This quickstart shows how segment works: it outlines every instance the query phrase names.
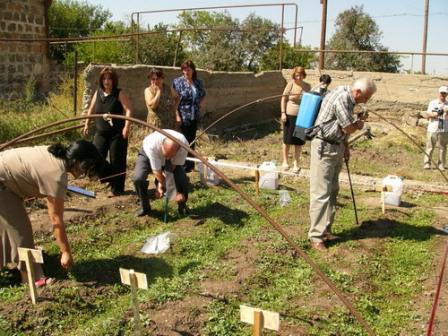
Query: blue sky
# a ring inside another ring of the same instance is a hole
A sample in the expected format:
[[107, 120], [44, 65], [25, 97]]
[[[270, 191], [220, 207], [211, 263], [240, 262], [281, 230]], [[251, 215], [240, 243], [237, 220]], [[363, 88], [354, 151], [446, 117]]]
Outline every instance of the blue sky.
[[[383, 45], [394, 51], [421, 52], [423, 43], [423, 28], [424, 0], [369, 0], [365, 1], [349, 0], [328, 0], [327, 27], [327, 42], [333, 33], [335, 20], [339, 13], [353, 6], [363, 6], [365, 12], [373, 17], [383, 34], [381, 41]], [[129, 21], [132, 12], [150, 10], [173, 9], [192, 7], [205, 7], [229, 5], [244, 5], [282, 3], [278, 1], [246, 0], [237, 1], [233, 0], [222, 1], [216, 0], [196, 0], [182, 1], [174, 0], [166, 1], [130, 0], [126, 2], [122, 0], [86, 0], [91, 4], [100, 5], [113, 13], [113, 20]], [[429, 16], [427, 50], [429, 52], [448, 53], [448, 0], [429, 0]], [[303, 0], [301, 1], [281, 1], [285, 3], [295, 2], [298, 6], [298, 25], [303, 27], [301, 41], [303, 45], [318, 47], [320, 43], [321, 9], [320, 0]], [[278, 23], [281, 21], [281, 6], [277, 7], [253, 7], [248, 9], [236, 8], [227, 10], [233, 17], [242, 20], [250, 13], [254, 13]], [[426, 67], [427, 73], [448, 75], [448, 56], [427, 56], [427, 62]], [[177, 12], [149, 14], [142, 15], [142, 23], [151, 25], [161, 22], [168, 24], [176, 22]], [[405, 69], [413, 69], [418, 72], [421, 68], [421, 58], [417, 56], [406, 56], [401, 59]], [[295, 10], [293, 6], [286, 6], [284, 23], [286, 28], [294, 26], [294, 20]], [[291, 43], [293, 39], [292, 33], [288, 33], [287, 38]]]

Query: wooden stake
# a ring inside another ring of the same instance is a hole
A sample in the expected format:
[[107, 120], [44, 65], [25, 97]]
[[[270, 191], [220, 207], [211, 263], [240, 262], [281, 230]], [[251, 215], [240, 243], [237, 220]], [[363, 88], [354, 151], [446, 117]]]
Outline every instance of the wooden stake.
[[258, 308], [254, 308], [242, 305], [240, 305], [240, 320], [245, 323], [252, 324], [253, 326], [253, 336], [262, 336], [262, 330], [266, 329], [278, 331], [280, 326], [280, 321], [279, 314], [275, 312], [266, 311]]
[[255, 172], [255, 185], [256, 195], [259, 196], [260, 194], [259, 182], [260, 180], [260, 173], [258, 169], [256, 169]]
[[137, 287], [137, 279], [135, 273], [133, 269], [132, 268], [129, 272], [130, 281], [131, 287], [131, 293], [133, 310], [134, 314], [135, 330], [136, 335], [141, 335], [141, 328], [139, 312], [138, 306]]
[[253, 336], [260, 336], [262, 335], [263, 321], [263, 315], [261, 311], [254, 311], [254, 317], [253, 332]]
[[128, 270], [120, 268], [119, 270], [122, 283], [128, 285], [130, 285], [131, 289], [132, 306], [134, 314], [135, 327], [135, 331], [136, 335], [142, 335], [142, 330], [140, 320], [138, 305], [137, 288], [146, 289], [148, 288], [146, 274], [136, 272], [132, 269]]
[[388, 189], [387, 186], [385, 186], [382, 188], [381, 195], [381, 202], [382, 214], [385, 214], [386, 210], [385, 203], [385, 193]]
[[24, 261], [26, 265], [28, 281], [32, 303], [35, 304], [37, 303], [37, 292], [35, 282], [35, 276], [34, 263], [43, 263], [43, 258], [41, 250], [24, 248], [18, 247], [19, 261]]

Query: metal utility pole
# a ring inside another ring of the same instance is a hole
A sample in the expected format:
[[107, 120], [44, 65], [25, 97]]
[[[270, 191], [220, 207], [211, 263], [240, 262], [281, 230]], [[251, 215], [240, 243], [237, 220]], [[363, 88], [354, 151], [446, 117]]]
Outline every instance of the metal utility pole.
[[425, 53], [427, 52], [427, 44], [428, 24], [428, 20], [429, 4], [429, 0], [425, 0], [425, 5], [424, 22], [423, 41], [423, 50], [421, 70], [422, 74], [426, 74], [426, 57]]
[[322, 5], [322, 12], [321, 33], [320, 50], [319, 63], [319, 70], [323, 70], [325, 66], [324, 67], [324, 62], [325, 54], [323, 50], [325, 50], [326, 29], [327, 15], [327, 0], [319, 0]]

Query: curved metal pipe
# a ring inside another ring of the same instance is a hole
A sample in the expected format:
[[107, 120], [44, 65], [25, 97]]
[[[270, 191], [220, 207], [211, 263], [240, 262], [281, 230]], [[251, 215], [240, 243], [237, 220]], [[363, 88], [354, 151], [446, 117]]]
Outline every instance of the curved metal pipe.
[[126, 120], [142, 125], [160, 133], [174, 141], [181, 147], [198, 159], [205, 165], [221, 178], [233, 189], [267, 221], [288, 243], [293, 250], [300, 256], [327, 285], [348, 309], [358, 322], [370, 336], [376, 335], [361, 315], [352, 304], [325, 273], [320, 268], [294, 241], [279, 224], [272, 219], [268, 214], [232, 181], [217, 168], [188, 146], [179, 141], [170, 134], [165, 131], [136, 118], [128, 117], [120, 115], [104, 114], [106, 115], [93, 114], [88, 116], [79, 116], [60, 121], [54, 122], [34, 130], [28, 132], [0, 146], [0, 151], [16, 143], [20, 140], [28, 137], [44, 129], [57, 126], [69, 122], [86, 119], [105, 118], [110, 118]]
[[280, 94], [282, 95], [267, 96], [269, 97], [260, 98], [243, 105], [236, 108], [225, 114], [213, 122], [203, 130], [196, 137], [190, 144], [191, 145], [195, 143], [198, 139], [212, 127], [214, 126], [221, 121], [234, 113], [247, 107], [251, 105], [269, 100], [272, 100], [281, 97], [285, 96], [289, 96], [290, 95], [286, 95]]
[[[423, 148], [408, 134], [399, 127], [379, 114], [375, 112], [371, 111], [368, 112], [378, 117], [392, 126], [396, 129], [412, 142], [424, 155], [428, 155], [427, 154]], [[432, 164], [434, 164], [446, 182], [448, 183], [448, 178], [433, 160], [432, 158], [429, 158]]]

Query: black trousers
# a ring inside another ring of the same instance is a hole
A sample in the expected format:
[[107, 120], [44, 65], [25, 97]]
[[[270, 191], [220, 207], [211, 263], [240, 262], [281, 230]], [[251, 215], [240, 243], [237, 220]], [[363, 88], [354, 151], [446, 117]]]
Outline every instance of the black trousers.
[[[143, 201], [142, 207], [149, 206], [149, 199], [147, 195], [147, 191], [148, 185], [147, 178], [150, 173], [152, 173], [152, 168], [150, 164], [150, 161], [142, 147], [138, 154], [135, 166], [133, 180], [136, 191], [142, 203]], [[188, 180], [185, 171], [183, 167], [177, 165], [173, 171], [174, 179], [176, 188], [179, 193], [183, 194], [185, 198], [185, 202], [178, 205], [183, 207], [188, 199]], [[164, 168], [171, 170], [171, 163], [167, 160]]]
[[[192, 120], [187, 123], [182, 122], [180, 128], [181, 133], [183, 134], [189, 143], [191, 143], [196, 137], [197, 130], [198, 124], [198, 120]], [[184, 166], [187, 173], [193, 170], [194, 166], [194, 162], [192, 161], [186, 161]], [[194, 150], [195, 146], [195, 144], [194, 144], [189, 147]], [[188, 157], [192, 157], [193, 156], [189, 153], [188, 152]]]
[[127, 156], [128, 140], [123, 138], [122, 133], [112, 132], [96, 132], [93, 141], [94, 144], [104, 159], [110, 158], [111, 170], [111, 174], [125, 173], [108, 180], [111, 186], [112, 192], [115, 194], [123, 193], [125, 184], [127, 163]]

